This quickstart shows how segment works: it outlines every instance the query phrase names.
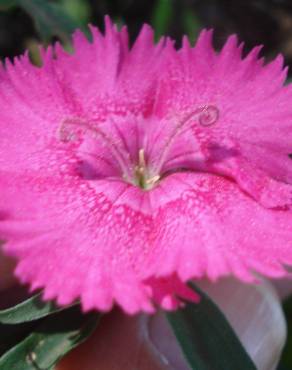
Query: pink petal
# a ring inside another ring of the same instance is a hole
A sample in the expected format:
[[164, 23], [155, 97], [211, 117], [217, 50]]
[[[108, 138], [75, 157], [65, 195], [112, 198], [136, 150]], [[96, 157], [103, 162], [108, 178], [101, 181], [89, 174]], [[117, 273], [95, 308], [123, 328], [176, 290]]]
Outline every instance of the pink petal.
[[176, 270], [180, 278], [185, 281], [189, 279], [206, 276], [212, 280], [216, 280], [221, 276], [232, 274], [245, 281], [254, 281], [253, 271], [272, 277], [279, 277], [287, 274], [282, 264], [291, 264], [292, 260], [291, 246], [292, 218], [291, 210], [270, 210], [263, 207], [250, 197], [242, 192], [235, 183], [224, 178], [206, 174], [173, 174], [165, 179], [160, 186], [154, 189], [151, 194], [152, 204], [161, 203], [156, 212], [154, 235], [153, 259], [149, 263], [149, 268], [156, 269], [158, 275], [167, 275]]
[[129, 313], [135, 313], [141, 310], [153, 312], [152, 300], [169, 309], [176, 307], [179, 303], [176, 297], [179, 296], [197, 299], [177, 278], [170, 278], [164, 283], [154, 276], [149, 279], [144, 279], [145, 271], [144, 262], [151, 253], [149, 238], [154, 223], [147, 207], [145, 212], [139, 210], [144, 192], [127, 184], [120, 183], [100, 182], [97, 188], [85, 181], [77, 183], [74, 179], [30, 177], [22, 177], [22, 192], [18, 192], [18, 179], [1, 176], [1, 186], [3, 190], [0, 199], [2, 205], [4, 200], [9, 201], [9, 213], [0, 226], [0, 234], [8, 240], [5, 246], [5, 251], [19, 260], [16, 274], [22, 283], [30, 283], [33, 289], [44, 288], [44, 299], [57, 299], [58, 304], [65, 305], [80, 297], [85, 311], [95, 308], [102, 310], [109, 310], [115, 301]]
[[283, 67], [283, 59], [280, 55], [271, 63], [264, 65], [262, 59], [257, 59], [260, 48], [256, 48], [245, 58], [241, 60], [241, 52], [242, 46], [238, 46], [235, 36], [230, 37], [221, 52], [216, 54], [210, 45], [211, 41], [211, 33], [203, 31], [196, 46], [192, 50], [186, 44], [177, 54], [174, 50], [169, 51], [170, 57], [166, 61], [161, 75], [155, 108], [155, 113], [163, 118], [168, 117], [182, 121], [187, 115], [201, 107], [215, 106], [218, 111], [218, 118], [211, 127], [201, 128], [198, 122], [198, 115], [193, 117], [193, 130], [197, 141], [205, 151], [205, 157], [209, 156], [208, 150], [211, 144], [220, 145], [225, 149], [230, 149], [229, 145], [232, 141], [234, 148], [239, 151], [237, 155], [265, 171], [267, 175], [281, 181], [292, 182], [292, 170], [291, 161], [287, 156], [291, 152], [292, 132], [292, 115], [291, 110], [292, 86], [282, 87], [287, 74], [287, 69]]
[[[170, 277], [176, 273], [183, 281], [205, 275], [214, 280], [221, 276], [233, 274], [243, 280], [253, 280], [252, 270], [270, 276], [279, 277], [285, 274], [282, 263], [292, 263], [292, 256], [290, 252], [291, 211], [272, 211], [265, 209], [240, 191], [234, 183], [212, 175], [188, 174], [171, 175], [150, 193], [146, 193], [134, 187], [120, 183], [101, 182], [96, 189], [93, 183], [72, 181], [59, 178], [23, 178], [22, 193], [18, 197], [17, 182], [13, 185], [14, 179], [5, 184], [6, 194], [1, 196], [10, 201], [10, 216], [0, 224], [0, 234], [9, 237], [5, 250], [20, 260], [16, 272], [21, 281], [32, 283], [33, 289], [43, 287], [45, 300], [56, 298], [60, 304], [67, 304], [80, 297], [85, 310], [96, 308], [103, 310], [110, 309], [114, 301], [120, 304], [127, 312], [132, 313], [142, 310], [149, 312], [153, 310], [151, 300], [159, 302], [167, 309], [177, 307], [172, 295], [185, 296], [179, 285], [171, 283]], [[18, 219], [20, 196], [22, 205], [21, 214], [29, 223]], [[160, 276], [167, 279], [165, 285], [155, 279]], [[147, 200], [142, 203], [142, 197], [150, 197], [150, 206]], [[11, 211], [14, 198], [15, 213]]]
[[44, 163], [48, 155], [55, 157], [59, 139], [58, 134], [60, 128], [64, 123], [73, 118], [85, 119], [89, 122], [100, 122], [112, 114], [127, 115], [135, 113], [148, 115], [154, 103], [156, 85], [161, 61], [164, 57], [163, 52], [163, 40], [156, 46], [153, 42], [153, 32], [147, 25], [143, 28], [133, 48], [129, 50], [127, 38], [127, 32], [124, 27], [119, 33], [108, 19], [106, 29], [106, 36], [102, 35], [96, 28], [92, 27], [93, 43], [88, 42], [81, 32], [77, 31], [74, 37], [75, 52], [72, 56], [66, 52], [57, 44], [55, 48], [57, 59], [53, 58], [54, 49], [50, 46], [47, 51], [43, 51], [43, 66], [39, 68], [31, 65], [27, 54], [14, 61], [14, 66], [9, 60], [1, 71], [0, 88], [0, 102], [1, 106], [0, 119], [3, 123], [0, 127], [0, 135], [2, 139], [0, 151], [0, 168], [4, 170], [24, 170], [31, 169], [39, 171], [41, 166], [49, 170], [49, 166]]
[[[199, 298], [185, 286], [187, 280], [204, 276], [214, 280], [226, 275], [234, 275], [243, 281], [255, 281], [255, 272], [274, 277], [287, 275], [284, 265], [292, 264], [291, 244], [292, 166], [289, 157], [292, 139], [291, 87], [282, 87], [286, 74], [281, 56], [267, 66], [258, 58], [259, 48], [254, 49], [245, 59], [241, 57], [242, 46], [233, 35], [219, 54], [212, 48], [212, 31], [203, 31], [194, 49], [184, 41], [182, 50], [176, 51], [171, 40], [153, 45], [153, 31], [145, 25], [133, 47], [129, 50], [127, 30], [118, 31], [107, 18], [105, 36], [92, 27], [92, 44], [78, 31], [74, 37], [75, 52], [70, 56], [58, 44], [43, 51], [43, 66], [39, 68], [30, 65], [27, 54], [0, 71], [0, 139], [0, 239], [6, 239], [5, 251], [18, 259], [16, 274], [22, 282], [31, 284], [31, 289], [44, 288], [44, 299], [56, 299], [62, 306], [80, 298], [84, 310], [97, 309], [107, 311], [117, 302], [128, 314], [140, 311], [153, 312], [156, 304], [168, 310], [178, 307], [185, 298], [195, 301]], [[147, 177], [147, 191], [138, 187], [142, 161], [142, 174]]]

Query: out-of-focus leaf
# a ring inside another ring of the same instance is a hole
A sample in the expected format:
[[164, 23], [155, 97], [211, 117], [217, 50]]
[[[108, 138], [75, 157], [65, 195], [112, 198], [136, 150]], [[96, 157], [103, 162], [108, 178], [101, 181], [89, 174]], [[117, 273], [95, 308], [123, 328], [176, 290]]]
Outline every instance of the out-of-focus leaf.
[[152, 22], [151, 22], [155, 31], [155, 36], [156, 40], [160, 38], [162, 35], [166, 34], [171, 23], [173, 16], [173, 0], [158, 0], [155, 6], [155, 7], [152, 18]]
[[82, 25], [86, 25], [89, 23], [90, 19], [90, 7], [88, 1], [89, 0], [61, 0], [61, 3], [62, 7], [67, 14], [72, 17], [77, 24]]
[[47, 316], [64, 309], [64, 308], [57, 307], [54, 303], [50, 302], [43, 302], [41, 299], [41, 294], [38, 294], [17, 305], [8, 309], [0, 311], [0, 324], [16, 324], [28, 322], [40, 319]]
[[0, 0], [0, 11], [2, 10], [6, 10], [16, 5], [17, 5], [17, 0]]
[[30, 61], [35, 65], [40, 67], [42, 64], [42, 59], [40, 46], [38, 40], [31, 38], [32, 39], [28, 39], [25, 44], [25, 47], [29, 52]]
[[288, 329], [287, 332], [287, 338], [283, 353], [281, 359], [278, 370], [291, 370], [292, 360], [292, 350], [291, 352], [292, 344], [292, 297], [290, 297], [284, 302], [283, 306], [284, 312], [286, 319]]
[[186, 8], [185, 8], [182, 15], [183, 19], [183, 23], [184, 29], [189, 38], [190, 42], [193, 44], [197, 38], [198, 35], [202, 27], [202, 26], [198, 18], [192, 9]]
[[168, 319], [184, 353], [192, 369], [197, 370], [256, 370], [255, 366], [250, 358], [223, 314], [207, 295], [196, 288], [201, 297], [200, 303], [196, 304], [187, 302], [183, 309], [167, 314]]
[[32, 332], [28, 337], [4, 354], [0, 359], [0, 370], [25, 370], [48, 369], [52, 368], [64, 355], [88, 338], [97, 325], [99, 318], [99, 313], [93, 313], [85, 315], [81, 313], [79, 307], [73, 307], [47, 318], [38, 326]]
[[48, 41], [54, 36], [58, 36], [63, 42], [68, 43], [70, 42], [70, 36], [74, 30], [80, 26], [69, 14], [65, 12], [61, 5], [57, 3], [53, 3], [47, 0], [17, 0], [18, 5], [22, 7], [33, 19], [35, 23], [37, 29], [39, 33], [43, 40]]
[[125, 21], [124, 20], [121, 16], [116, 16], [118, 17], [113, 17], [113, 21], [116, 26], [118, 30], [122, 30], [120, 29], [125, 25]]

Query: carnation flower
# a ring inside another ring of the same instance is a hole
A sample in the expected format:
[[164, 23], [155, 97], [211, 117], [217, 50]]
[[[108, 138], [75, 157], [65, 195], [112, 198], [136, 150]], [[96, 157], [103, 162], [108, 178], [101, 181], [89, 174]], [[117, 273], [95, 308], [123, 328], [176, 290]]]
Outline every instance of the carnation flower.
[[43, 64], [40, 68], [30, 64], [27, 54], [2, 68], [0, 79], [0, 239], [6, 239], [5, 252], [17, 258], [16, 276], [24, 283], [29, 283], [32, 289], [43, 288], [45, 300], [56, 299], [61, 306], [80, 298], [83, 309], [109, 310], [115, 302], [130, 314], [140, 311], [153, 312], [156, 305], [172, 310], [184, 299], [199, 299], [186, 285], [187, 280], [206, 277], [213, 281], [222, 276], [232, 275], [245, 282], [255, 281], [255, 272], [272, 277], [287, 275], [284, 264], [292, 264], [292, 233], [291, 194], [292, 164], [289, 154], [292, 150], [292, 88], [283, 85], [286, 75], [281, 56], [267, 65], [258, 56], [260, 48], [255, 48], [243, 59], [236, 37], [231, 36], [219, 54], [212, 48], [212, 31], [202, 31], [194, 48], [185, 39], [181, 49], [176, 51], [171, 41], [163, 39], [154, 46], [152, 29], [145, 25], [134, 45], [129, 49], [126, 27], [119, 31], [107, 19], [105, 37], [93, 26], [91, 43], [78, 31], [74, 36], [74, 54], [70, 55], [57, 44], [43, 52]]

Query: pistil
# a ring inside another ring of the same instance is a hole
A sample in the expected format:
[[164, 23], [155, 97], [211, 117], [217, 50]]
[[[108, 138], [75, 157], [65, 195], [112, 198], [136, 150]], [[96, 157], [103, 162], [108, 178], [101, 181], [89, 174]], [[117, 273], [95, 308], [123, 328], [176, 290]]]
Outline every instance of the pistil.
[[138, 164], [135, 168], [135, 176], [137, 184], [139, 187], [145, 190], [151, 189], [159, 180], [160, 176], [158, 175], [150, 177], [148, 172], [145, 157], [145, 151], [144, 149], [140, 149], [138, 155]]

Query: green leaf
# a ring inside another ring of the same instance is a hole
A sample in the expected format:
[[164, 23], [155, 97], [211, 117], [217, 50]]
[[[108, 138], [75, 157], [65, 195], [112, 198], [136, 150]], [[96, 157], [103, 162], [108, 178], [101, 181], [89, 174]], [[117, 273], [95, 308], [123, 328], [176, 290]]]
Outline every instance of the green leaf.
[[156, 5], [154, 11], [152, 19], [152, 24], [155, 31], [155, 37], [157, 41], [163, 34], [167, 33], [167, 32], [172, 20], [173, 16], [173, 0], [159, 0]]
[[200, 32], [200, 31], [203, 27], [199, 19], [196, 15], [194, 11], [193, 11], [187, 7], [185, 7], [182, 14], [183, 20], [184, 29], [192, 45], [195, 42]]
[[80, 26], [64, 9], [60, 4], [51, 2], [47, 0], [17, 0], [18, 5], [22, 7], [34, 20], [38, 31], [41, 36], [44, 40], [48, 41], [54, 36], [58, 36], [62, 41], [66, 43], [70, 42], [70, 37], [72, 33], [76, 28]]
[[283, 308], [285, 316], [288, 329], [287, 332], [287, 336], [286, 343], [284, 348], [279, 366], [279, 370], [289, 369], [291, 370], [292, 362], [292, 354], [291, 350], [292, 346], [292, 297], [290, 296], [284, 301]]
[[79, 305], [58, 313], [45, 319], [40, 325], [36, 327], [28, 337], [4, 354], [0, 359], [0, 370], [25, 370], [48, 369], [53, 368], [56, 363], [67, 353], [88, 338], [95, 328], [99, 320], [100, 315], [97, 313], [93, 313], [85, 315], [80, 312]]
[[73, 18], [77, 24], [83, 25], [87, 25], [90, 21], [90, 12], [91, 10], [89, 5], [88, 0], [61, 0], [60, 3], [62, 6], [65, 12]]
[[201, 296], [201, 301], [197, 304], [189, 303], [182, 309], [172, 313], [167, 313], [168, 319], [184, 353], [192, 369], [197, 370], [256, 370], [255, 366], [243, 347], [224, 315], [206, 294], [195, 288]]
[[64, 309], [64, 308], [57, 307], [54, 303], [50, 302], [43, 302], [40, 298], [42, 293], [40, 293], [11, 308], [4, 310], [0, 311], [0, 324], [16, 324], [28, 322], [40, 319], [47, 316]]

